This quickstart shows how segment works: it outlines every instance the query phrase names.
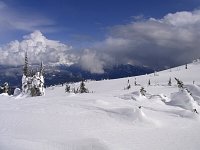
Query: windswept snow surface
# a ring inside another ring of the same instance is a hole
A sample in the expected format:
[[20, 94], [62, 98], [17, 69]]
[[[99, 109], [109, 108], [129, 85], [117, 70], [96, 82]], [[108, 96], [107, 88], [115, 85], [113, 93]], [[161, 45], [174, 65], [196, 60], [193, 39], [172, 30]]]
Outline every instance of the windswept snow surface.
[[[86, 82], [86, 86], [92, 93], [81, 94], [65, 93], [65, 86], [57, 86], [46, 89], [46, 95], [41, 97], [11, 96], [4, 94], [0, 95], [0, 150], [200, 150], [200, 119], [199, 114], [192, 111], [195, 109], [200, 113], [199, 102], [200, 92], [199, 88], [200, 82], [200, 63], [188, 64], [188, 70], [183, 66], [152, 74], [134, 77], [111, 80], [95, 81], [90, 81]], [[192, 95], [188, 95], [188, 93], [181, 93], [176, 85], [174, 77], [178, 78], [183, 81], [185, 85]], [[147, 92], [146, 96], [142, 96], [139, 91], [142, 85]], [[132, 87], [128, 90], [123, 90], [127, 84], [128, 78]], [[172, 82], [172, 86], [167, 86], [168, 81], [171, 76]], [[151, 82], [151, 86], [147, 86], [149, 78]], [[134, 86], [135, 78], [137, 82], [138, 86]], [[78, 87], [79, 83], [70, 86]]]

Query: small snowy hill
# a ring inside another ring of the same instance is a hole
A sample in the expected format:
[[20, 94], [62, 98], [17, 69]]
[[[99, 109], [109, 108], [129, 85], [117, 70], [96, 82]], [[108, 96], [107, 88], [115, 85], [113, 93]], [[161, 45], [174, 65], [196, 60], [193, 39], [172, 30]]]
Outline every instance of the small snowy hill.
[[[199, 76], [200, 72], [200, 63], [196, 62], [187, 65], [188, 69], [182, 66], [159, 72], [141, 76], [111, 80], [95, 81], [88, 81], [85, 83], [90, 92], [83, 94], [65, 93], [65, 87], [60, 85], [46, 89], [46, 95], [42, 97], [27, 97], [0, 95], [0, 150], [162, 150], [200, 150], [200, 118], [199, 114], [195, 113], [194, 108], [200, 113], [200, 80]], [[183, 81], [185, 89], [181, 91], [177, 88], [175, 77]], [[146, 96], [140, 94], [141, 85], [146, 91]], [[124, 90], [129, 79], [131, 87], [129, 90]], [[80, 83], [71, 84], [71, 87], [78, 87]], [[168, 86], [168, 82], [171, 77], [172, 82], [172, 86]], [[149, 79], [151, 84], [148, 85]]]

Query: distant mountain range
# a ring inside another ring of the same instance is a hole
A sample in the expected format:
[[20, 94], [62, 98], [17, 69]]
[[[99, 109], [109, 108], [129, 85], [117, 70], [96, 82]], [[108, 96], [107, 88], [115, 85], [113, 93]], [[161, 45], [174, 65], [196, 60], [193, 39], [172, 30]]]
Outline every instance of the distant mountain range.
[[[45, 81], [45, 85], [47, 86], [65, 83], [68, 82], [76, 82], [81, 80], [84, 79], [98, 80], [105, 79], [113, 79], [131, 76], [135, 76], [150, 73], [154, 72], [153, 71], [152, 69], [146, 67], [127, 65], [117, 65], [112, 67], [106, 68], [104, 68], [104, 73], [102, 74], [97, 74], [91, 73], [82, 69], [77, 65], [73, 65], [69, 66], [65, 65], [60, 65], [56, 66], [45, 66], [45, 75], [44, 73]], [[0, 66], [0, 85], [1, 85], [6, 82], [8, 82], [10, 86], [15, 87], [21, 87], [21, 82], [23, 66], [12, 67], [10, 66]], [[34, 65], [30, 67], [33, 68], [36, 72], [37, 65]]]

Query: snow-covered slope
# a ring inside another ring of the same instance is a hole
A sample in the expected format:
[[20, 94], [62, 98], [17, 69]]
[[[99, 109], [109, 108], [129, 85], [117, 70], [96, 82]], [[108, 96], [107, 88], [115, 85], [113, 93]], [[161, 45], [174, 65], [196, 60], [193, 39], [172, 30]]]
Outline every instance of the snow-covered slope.
[[[42, 97], [27, 97], [0, 95], [0, 150], [200, 150], [200, 121], [199, 114], [192, 111], [195, 109], [200, 113], [200, 108], [198, 104], [200, 99], [200, 80], [199, 76], [200, 72], [200, 64], [197, 62], [188, 65], [188, 70], [183, 66], [152, 74], [134, 77], [111, 80], [95, 81], [87, 81], [86, 86], [91, 93], [81, 94], [65, 93], [65, 87], [61, 86], [51, 87], [46, 90], [46, 95]], [[186, 91], [180, 92], [173, 77], [179, 78], [183, 82], [190, 93]], [[142, 85], [147, 91], [146, 96], [142, 96], [139, 91]], [[127, 84], [128, 78], [132, 87], [128, 90], [124, 90]], [[167, 86], [170, 76], [172, 80], [172, 86]], [[78, 87], [79, 83], [70, 86]], [[150, 79], [151, 85], [147, 86]], [[138, 85], [134, 85], [135, 79]]]

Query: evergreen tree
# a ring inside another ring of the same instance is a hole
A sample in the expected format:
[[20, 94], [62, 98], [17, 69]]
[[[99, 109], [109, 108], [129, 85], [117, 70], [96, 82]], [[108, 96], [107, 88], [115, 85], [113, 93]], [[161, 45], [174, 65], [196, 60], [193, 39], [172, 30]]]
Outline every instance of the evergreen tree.
[[40, 65], [40, 76], [42, 76], [44, 72], [43, 60]]
[[185, 68], [186, 70], [188, 67], [186, 63]]
[[136, 77], [135, 79], [135, 83], [134, 81], [135, 86], [137, 86]]
[[25, 63], [23, 68], [22, 85], [22, 91], [24, 94], [28, 94], [32, 96], [40, 96], [45, 94], [44, 83], [44, 79], [42, 73], [43, 75], [43, 63], [41, 63], [40, 70], [39, 72], [37, 68], [37, 70], [35, 74], [32, 68], [30, 71], [28, 64], [27, 50], [25, 53]]
[[131, 87], [130, 82], [129, 84], [129, 79], [127, 85], [126, 89], [130, 89]]
[[79, 92], [82, 93], [88, 93], [88, 90], [85, 86], [85, 84], [83, 80], [82, 80], [80, 84], [80, 87]]
[[29, 72], [29, 76], [32, 77], [35, 75], [34, 70], [32, 68]]
[[197, 113], [198, 114], [199, 114], [197, 110], [198, 109], [193, 109], [193, 112]]
[[171, 86], [172, 85], [171, 78], [170, 78], [168, 82], [168, 86]]
[[23, 70], [23, 74], [27, 77], [29, 74], [28, 65], [28, 61], [27, 50], [25, 53], [25, 62]]
[[2, 88], [2, 92], [4, 93], [8, 93], [9, 91], [9, 86], [7, 82], [5, 82]]
[[70, 93], [70, 85], [66, 84], [65, 92], [68, 93]]
[[76, 94], [77, 92], [74, 86], [72, 89], [72, 92]]
[[150, 87], [151, 83], [150, 79], [149, 78], [148, 84]]
[[146, 89], [145, 91], [144, 87], [141, 87], [140, 91], [141, 95], [145, 96], [146, 94]]
[[178, 88], [183, 89], [184, 87], [182, 86], [184, 86], [183, 82], [176, 78], [175, 79], [177, 82]]

